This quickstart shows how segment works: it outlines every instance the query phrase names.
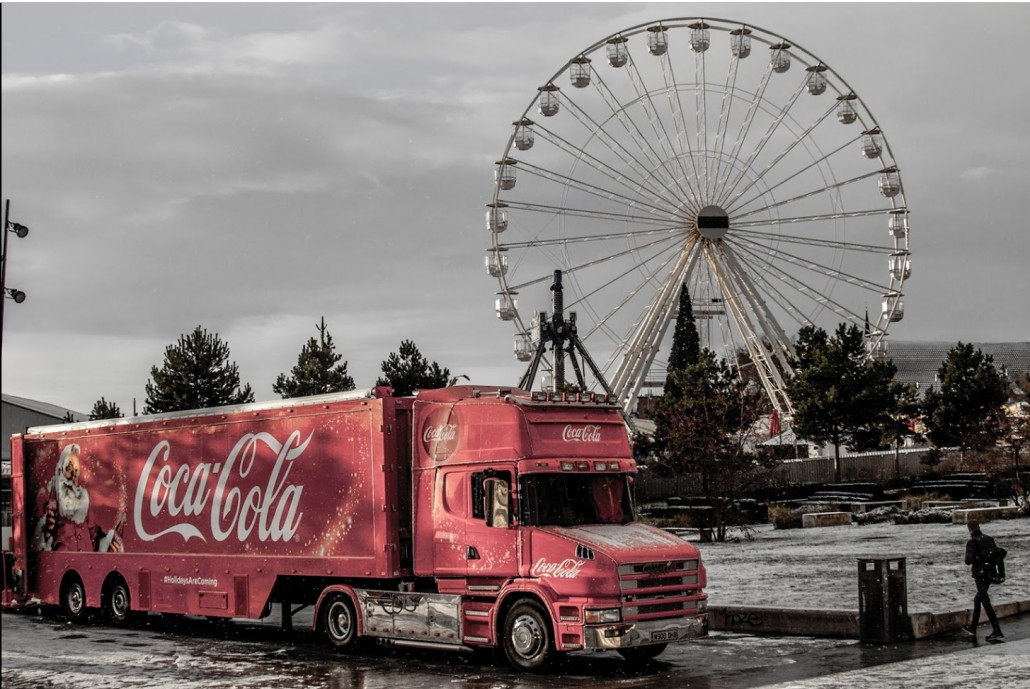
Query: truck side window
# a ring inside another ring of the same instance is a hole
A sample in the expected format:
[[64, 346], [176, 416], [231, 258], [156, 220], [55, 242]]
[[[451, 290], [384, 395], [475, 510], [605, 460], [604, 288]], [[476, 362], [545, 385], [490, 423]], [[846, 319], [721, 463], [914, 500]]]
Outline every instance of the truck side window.
[[489, 470], [485, 472], [474, 472], [471, 477], [471, 490], [472, 512], [473, 518], [484, 520], [488, 526], [507, 528], [511, 522], [511, 499], [510, 490], [512, 478], [510, 472]]

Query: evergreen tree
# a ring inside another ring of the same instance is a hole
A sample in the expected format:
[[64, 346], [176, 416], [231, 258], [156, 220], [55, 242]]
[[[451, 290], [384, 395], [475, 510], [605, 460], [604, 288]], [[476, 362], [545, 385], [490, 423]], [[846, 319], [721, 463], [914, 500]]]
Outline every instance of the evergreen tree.
[[105, 398], [101, 397], [94, 405], [89, 417], [90, 420], [112, 419], [121, 418], [124, 416], [117, 404], [112, 402], [107, 402]]
[[658, 402], [654, 417], [656, 428], [654, 445], [662, 465], [676, 474], [696, 474], [701, 482], [701, 488], [712, 509], [712, 521], [706, 525], [701, 524], [703, 539], [725, 540], [727, 519], [732, 502], [748, 491], [773, 463], [753, 454], [756, 421], [768, 411], [768, 400], [758, 386], [749, 385], [724, 361], [717, 361], [712, 351], [702, 350], [697, 362], [683, 370], [671, 370], [670, 376], [679, 394], [663, 396]]
[[399, 352], [390, 353], [387, 359], [381, 363], [381, 369], [384, 375], [377, 380], [376, 386], [391, 386], [396, 396], [410, 396], [417, 390], [445, 387], [451, 382], [449, 369], [440, 367], [438, 363], [428, 361], [411, 340], [403, 340], [400, 346]]
[[679, 298], [679, 306], [670, 354], [667, 365], [667, 374], [664, 390], [665, 395], [677, 396], [679, 392], [676, 385], [674, 373], [684, 371], [698, 362], [701, 355], [700, 340], [692, 308], [692, 303], [685, 283], [681, 288]]
[[343, 356], [336, 353], [332, 337], [329, 333], [323, 316], [320, 323], [316, 325], [319, 335], [319, 340], [311, 337], [303, 347], [298, 357], [297, 364], [292, 368], [291, 375], [280, 374], [273, 385], [273, 391], [285, 398], [290, 398], [354, 390], [355, 386], [353, 378], [347, 373], [347, 362], [339, 363]]
[[1004, 406], [1009, 396], [1009, 385], [1006, 378], [994, 366], [993, 357], [960, 341], [948, 354], [938, 371], [939, 390], [929, 389], [923, 401], [923, 412], [929, 438], [937, 447], [958, 446], [963, 455], [967, 449], [983, 449], [993, 446], [1006, 430]]
[[210, 334], [199, 325], [190, 335], [181, 335], [177, 344], [166, 347], [163, 367], [152, 366], [151, 379], [147, 383], [144, 413], [149, 414], [191, 409], [205, 408], [244, 403], [254, 401], [254, 395], [249, 383], [240, 388], [240, 379], [237, 365], [229, 361], [229, 346], [216, 334]]
[[842, 444], [857, 449], [873, 449], [883, 443], [883, 432], [897, 412], [902, 387], [893, 383], [896, 368], [891, 361], [870, 360], [867, 355], [862, 330], [858, 327], [841, 323], [832, 338], [822, 329], [807, 325], [799, 331], [796, 353], [795, 375], [788, 381], [787, 392], [795, 408], [792, 425], [798, 437], [833, 445], [835, 481], [841, 481], [840, 450]]

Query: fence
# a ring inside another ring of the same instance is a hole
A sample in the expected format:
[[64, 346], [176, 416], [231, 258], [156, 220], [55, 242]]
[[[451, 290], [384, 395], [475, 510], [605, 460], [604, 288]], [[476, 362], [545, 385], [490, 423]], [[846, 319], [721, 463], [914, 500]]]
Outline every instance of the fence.
[[[959, 470], [959, 457], [947, 456], [936, 468], [921, 464], [920, 460], [925, 453], [925, 449], [901, 451], [896, 458], [893, 451], [847, 455], [840, 458], [841, 468], [841, 481], [846, 482], [882, 482], [896, 478], [905, 478], [935, 472], [951, 472]], [[832, 457], [820, 457], [785, 461], [775, 467], [763, 481], [756, 484], [756, 488], [834, 483], [836, 480]], [[698, 475], [691, 474], [668, 478], [654, 476], [645, 471], [638, 474], [636, 482], [638, 500], [642, 502], [676, 496], [693, 496], [703, 494], [702, 483]]]

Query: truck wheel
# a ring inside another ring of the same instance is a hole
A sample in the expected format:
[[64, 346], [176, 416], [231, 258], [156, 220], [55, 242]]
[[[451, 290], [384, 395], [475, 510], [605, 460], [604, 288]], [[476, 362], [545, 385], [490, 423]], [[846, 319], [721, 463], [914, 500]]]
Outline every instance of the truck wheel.
[[322, 625], [326, 636], [332, 645], [339, 650], [350, 650], [356, 645], [357, 635], [357, 620], [353, 606], [348, 596], [341, 593], [331, 594], [322, 607]]
[[61, 595], [61, 604], [62, 610], [68, 619], [74, 623], [80, 623], [85, 621], [87, 616], [86, 597], [84, 586], [78, 577], [72, 577], [63, 587]]
[[550, 624], [547, 615], [538, 603], [528, 600], [523, 600], [515, 604], [506, 617], [504, 626], [503, 647], [506, 658], [516, 670], [539, 672], [547, 667], [554, 655]]
[[105, 600], [105, 611], [110, 622], [116, 625], [124, 625], [129, 619], [131, 612], [131, 605], [130, 594], [126, 584], [120, 579], [113, 583], [110, 587]]
[[621, 649], [617, 652], [629, 663], [635, 665], [642, 665], [654, 659], [659, 655], [668, 647], [666, 643]]

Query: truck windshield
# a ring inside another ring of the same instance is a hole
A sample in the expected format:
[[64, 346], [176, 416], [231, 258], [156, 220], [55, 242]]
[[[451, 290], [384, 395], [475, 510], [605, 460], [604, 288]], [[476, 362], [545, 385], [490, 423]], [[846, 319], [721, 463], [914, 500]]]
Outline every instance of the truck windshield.
[[534, 526], [571, 526], [593, 524], [623, 524], [633, 521], [632, 505], [626, 475], [552, 474], [532, 474], [521, 477], [521, 519], [523, 524]]

